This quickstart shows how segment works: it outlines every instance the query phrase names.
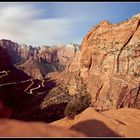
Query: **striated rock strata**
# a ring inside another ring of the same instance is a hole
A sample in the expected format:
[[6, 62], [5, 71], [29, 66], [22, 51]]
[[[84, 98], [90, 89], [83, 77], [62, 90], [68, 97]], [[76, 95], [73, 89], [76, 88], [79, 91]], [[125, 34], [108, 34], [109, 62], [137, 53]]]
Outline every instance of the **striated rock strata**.
[[84, 79], [82, 80], [87, 81], [88, 89], [92, 96], [92, 103], [94, 107], [98, 110], [103, 110], [124, 107], [133, 107], [140, 108], [140, 76], [140, 15], [138, 14], [128, 20], [118, 23], [112, 24], [107, 21], [103, 21], [96, 25], [87, 33], [82, 42], [80, 48], [79, 52], [73, 61], [68, 67], [67, 71], [77, 73]]
[[[5, 49], [6, 49], [9, 56], [12, 64], [13, 64], [19, 69], [23, 71], [29, 75], [34, 77], [35, 78], [40, 78], [42, 79], [47, 74], [50, 72], [60, 72], [64, 70], [70, 64], [72, 60], [75, 56], [79, 50], [79, 45], [70, 43], [70, 44], [65, 45], [47, 46], [36, 47], [28, 46], [24, 44], [18, 44], [9, 40], [2, 39], [1, 41], [0, 39], [0, 45]], [[31, 66], [32, 63], [35, 66]], [[34, 68], [36, 69], [34, 72]]]

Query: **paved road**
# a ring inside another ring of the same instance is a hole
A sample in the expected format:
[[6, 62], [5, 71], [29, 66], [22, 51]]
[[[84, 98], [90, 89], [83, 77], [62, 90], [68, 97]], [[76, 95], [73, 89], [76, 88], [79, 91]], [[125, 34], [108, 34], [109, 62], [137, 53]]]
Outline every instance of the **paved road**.
[[[35, 79], [33, 79], [31, 80], [31, 84], [24, 91], [27, 92], [30, 89], [29, 93], [30, 92], [31, 95], [33, 93], [33, 90], [39, 89], [40, 88], [46, 86], [44, 85], [45, 80], [37, 79], [41, 81], [41, 85], [38, 85], [37, 87], [31, 88], [34, 85], [34, 81], [33, 80], [35, 80]], [[30, 89], [31, 88], [31, 89]]]
[[[23, 81], [19, 81], [19, 82], [9, 82], [9, 83], [0, 84], [0, 87], [2, 87], [2, 86], [6, 86], [6, 85], [15, 85], [15, 84], [21, 84], [21, 83], [25, 83], [31, 81], [31, 84], [30, 85], [28, 85], [28, 87], [24, 91], [27, 92], [30, 89], [30, 94], [32, 94], [33, 93], [33, 90], [35, 90], [45, 86], [44, 84], [45, 83], [45, 80], [38, 79], [41, 80], [41, 85], [38, 85], [37, 87], [31, 88], [34, 85], [34, 80], [36, 80], [34, 78], [30, 78], [31, 79], [23, 80]], [[1, 79], [2, 77], [8, 76], [8, 74], [10, 71], [0, 71], [0, 75], [2, 73], [3, 75], [0, 76]], [[31, 89], [30, 88], [31, 88]]]
[[41, 86], [44, 87], [45, 87], [45, 80], [40, 80], [42, 81]]
[[30, 81], [30, 79], [27, 79], [27, 80], [16, 82], [10, 82], [8, 83], [0, 84], [0, 87], [7, 85], [13, 85], [23, 83]]
[[0, 75], [1, 73], [4, 74], [0, 76], [0, 78], [7, 76], [9, 75], [7, 74], [11, 71], [0, 71]]
[[40, 88], [42, 86], [38, 85], [39, 86], [31, 89], [30, 90], [30, 94], [34, 93], [32, 91]]
[[31, 87], [32, 85], [33, 87], [34, 83], [33, 78], [30, 79], [31, 83], [31, 84], [27, 86], [27, 88], [23, 91], [27, 92]]

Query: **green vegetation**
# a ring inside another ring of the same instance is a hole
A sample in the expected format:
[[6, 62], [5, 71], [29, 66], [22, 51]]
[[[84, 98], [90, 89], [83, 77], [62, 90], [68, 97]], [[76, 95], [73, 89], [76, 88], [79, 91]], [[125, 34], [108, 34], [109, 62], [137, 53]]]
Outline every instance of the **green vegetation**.
[[87, 91], [86, 85], [83, 81], [78, 85], [77, 86], [77, 94], [76, 94], [72, 96], [71, 95], [71, 99], [68, 103], [65, 109], [64, 114], [66, 116], [71, 119], [73, 119], [75, 115], [79, 114], [81, 112], [86, 109], [86, 108], [90, 106], [91, 102], [91, 96]]
[[86, 108], [90, 106], [91, 102], [91, 96], [87, 91], [86, 85], [83, 81], [78, 78], [76, 78], [76, 94], [74, 95], [70, 95], [69, 92], [68, 87], [67, 85], [63, 85], [61, 84], [57, 86], [48, 92], [48, 93], [41, 104], [41, 109], [42, 109], [53, 106], [54, 105], [56, 106], [61, 104], [65, 104], [63, 115], [69, 118], [74, 118], [74, 116], [86, 109]]
[[119, 42], [115, 42], [115, 44], [119, 44]]
[[140, 77], [140, 73], [134, 72], [134, 76], [136, 77]]
[[49, 91], [47, 95], [44, 99], [44, 100], [41, 105], [41, 108], [46, 108], [47, 107], [55, 104], [66, 103], [70, 100], [70, 95], [69, 95], [67, 86], [61, 85], [59, 85], [55, 87]]
[[73, 97], [67, 105], [64, 112], [64, 115], [71, 119], [73, 119], [75, 115], [76, 115], [84, 110], [88, 107], [89, 107], [89, 106], [91, 102], [91, 98], [90, 94], [86, 94], [82, 95], [81, 94], [77, 94], [74, 96]]

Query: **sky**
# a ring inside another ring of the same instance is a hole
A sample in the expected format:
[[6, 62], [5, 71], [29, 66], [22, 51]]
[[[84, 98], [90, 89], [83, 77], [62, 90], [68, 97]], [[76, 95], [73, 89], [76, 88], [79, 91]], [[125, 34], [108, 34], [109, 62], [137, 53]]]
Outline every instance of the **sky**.
[[132, 16], [140, 12], [140, 2], [10, 2], [0, 2], [0, 39], [7, 39], [16, 42], [20, 44], [24, 44], [31, 45], [35, 47], [45, 45], [49, 45], [64, 44], [73, 43], [80, 44], [83, 38], [90, 29], [96, 24], [103, 20], [107, 20], [112, 23], [117, 23], [130, 18]]

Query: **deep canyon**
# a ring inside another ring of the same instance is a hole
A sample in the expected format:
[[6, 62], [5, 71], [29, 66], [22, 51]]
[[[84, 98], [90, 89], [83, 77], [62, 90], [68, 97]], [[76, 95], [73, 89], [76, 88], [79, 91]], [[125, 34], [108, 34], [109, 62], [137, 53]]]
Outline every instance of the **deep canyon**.
[[[137, 14], [126, 20], [119, 23], [112, 24], [109, 22], [104, 20], [94, 26], [87, 32], [80, 45], [71, 43], [66, 45], [46, 46], [33, 47], [23, 44], [19, 44], [10, 40], [2, 39], [0, 41], [0, 121], [1, 125], [0, 136], [23, 136], [22, 131], [27, 131], [24, 136], [31, 137], [37, 136], [52, 137], [105, 137], [140, 137], [140, 84], [140, 14]], [[13, 130], [6, 131], [10, 126]], [[17, 123], [17, 127], [13, 127]], [[54, 130], [54, 134], [50, 132]], [[63, 130], [60, 132], [60, 127]], [[71, 114], [68, 116], [64, 114]]]

